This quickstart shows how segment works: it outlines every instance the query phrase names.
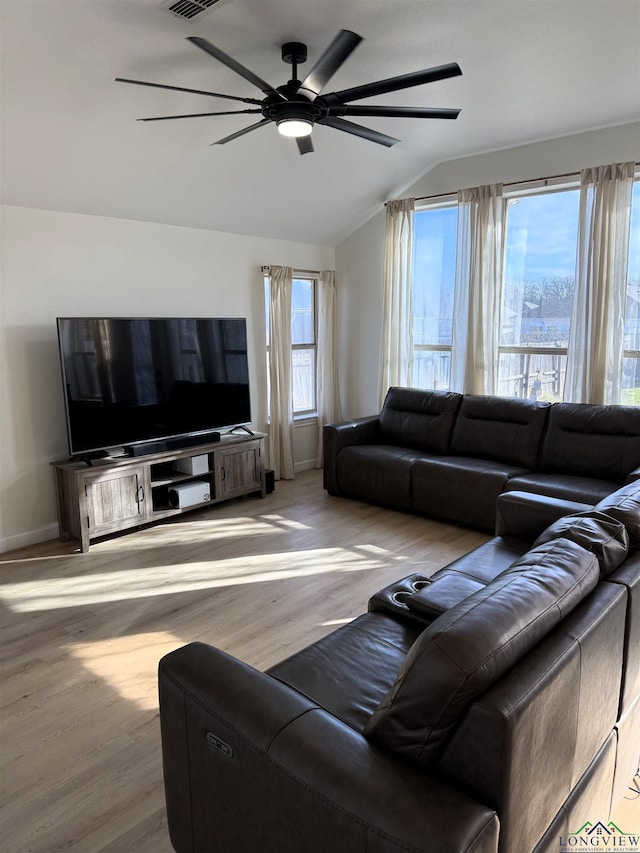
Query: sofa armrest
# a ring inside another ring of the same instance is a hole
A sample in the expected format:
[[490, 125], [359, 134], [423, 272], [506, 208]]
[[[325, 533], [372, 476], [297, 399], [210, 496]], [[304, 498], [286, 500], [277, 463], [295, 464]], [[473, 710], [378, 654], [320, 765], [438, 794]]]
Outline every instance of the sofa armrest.
[[636, 482], [634, 481], [640, 480], [640, 466], [632, 470], [627, 476], [626, 483]]
[[567, 514], [591, 510], [593, 505], [527, 492], [515, 490], [499, 494], [496, 506], [496, 523], [495, 534], [501, 536], [514, 536], [532, 542], [551, 524]]
[[159, 663], [160, 710], [167, 809], [171, 839], [177, 853], [197, 853], [238, 850], [276, 850], [280, 853], [327, 853], [371, 853], [465, 851], [480, 853], [498, 850], [498, 821], [494, 811], [444, 783], [377, 749], [354, 730], [293, 689], [210, 646], [195, 643], [171, 653]]
[[336, 461], [339, 451], [345, 447], [350, 445], [375, 443], [378, 432], [379, 416], [375, 415], [332, 424], [328, 424], [323, 427], [323, 486], [331, 495], [338, 495], [339, 491], [337, 478]]

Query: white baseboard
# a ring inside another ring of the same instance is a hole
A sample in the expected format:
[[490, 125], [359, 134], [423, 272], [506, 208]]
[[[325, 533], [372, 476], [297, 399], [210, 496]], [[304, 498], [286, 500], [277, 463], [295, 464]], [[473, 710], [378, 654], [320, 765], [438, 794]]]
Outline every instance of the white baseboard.
[[294, 473], [299, 473], [306, 470], [314, 469], [316, 466], [316, 459], [306, 460], [298, 462], [294, 464]]
[[0, 553], [4, 553], [53, 539], [58, 539], [59, 532], [57, 524], [52, 524], [37, 530], [11, 536], [0, 538]]

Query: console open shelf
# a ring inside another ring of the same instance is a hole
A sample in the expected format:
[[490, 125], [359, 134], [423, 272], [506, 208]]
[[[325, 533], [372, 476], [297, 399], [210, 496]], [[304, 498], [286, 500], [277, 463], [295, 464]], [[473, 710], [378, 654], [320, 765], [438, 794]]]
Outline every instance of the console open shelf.
[[[86, 552], [92, 540], [101, 536], [133, 528], [236, 497], [252, 494], [265, 495], [264, 434], [242, 435], [225, 435], [218, 442], [140, 456], [101, 460], [91, 465], [75, 460], [54, 462], [60, 540], [65, 541], [75, 537], [80, 541], [81, 551]], [[196, 456], [202, 473], [189, 473], [173, 468], [178, 460], [195, 460]], [[206, 457], [206, 464], [199, 458]]]

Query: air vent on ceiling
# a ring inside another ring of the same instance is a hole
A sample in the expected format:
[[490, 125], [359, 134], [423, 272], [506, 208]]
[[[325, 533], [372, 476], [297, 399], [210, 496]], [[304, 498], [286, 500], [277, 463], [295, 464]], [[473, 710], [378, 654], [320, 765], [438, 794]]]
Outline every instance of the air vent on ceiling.
[[168, 3], [163, 4], [172, 14], [178, 17], [186, 19], [191, 19], [199, 15], [208, 10], [220, 0], [169, 0]]

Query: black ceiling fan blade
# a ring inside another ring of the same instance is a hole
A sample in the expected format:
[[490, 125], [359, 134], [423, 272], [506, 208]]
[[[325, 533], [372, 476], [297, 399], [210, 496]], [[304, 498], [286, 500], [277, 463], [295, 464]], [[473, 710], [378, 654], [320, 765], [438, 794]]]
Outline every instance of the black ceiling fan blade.
[[313, 143], [310, 135], [301, 137], [297, 137], [296, 140], [299, 151], [301, 155], [308, 153], [313, 153], [314, 149]]
[[332, 116], [328, 116], [318, 120], [318, 124], [326, 125], [352, 134], [387, 147], [391, 147], [401, 141], [400, 140], [371, 129], [337, 117]]
[[297, 91], [312, 101], [317, 97], [321, 90], [362, 40], [361, 36], [349, 30], [341, 30], [317, 61]]
[[182, 119], [186, 119], [200, 117], [205, 117], [229, 115], [250, 114], [254, 114], [263, 112], [259, 109], [249, 109], [245, 110], [226, 111], [203, 113], [190, 114], [140, 118], [136, 120], [145, 122]]
[[266, 124], [271, 123], [271, 119], [264, 119], [259, 122], [255, 123], [221, 139], [209, 145], [221, 145], [231, 141], [244, 135]]
[[383, 94], [461, 75], [462, 72], [457, 62], [422, 70], [343, 90], [323, 96], [330, 105], [336, 102], [346, 102]]
[[218, 48], [206, 40], [200, 37], [190, 36], [187, 39], [214, 58], [221, 62], [268, 95], [274, 96], [284, 100], [284, 96], [268, 83]]
[[329, 107], [328, 114], [332, 116], [368, 116], [414, 118], [447, 119], [456, 119], [460, 113], [460, 109], [382, 106], [363, 106], [341, 105]]
[[263, 102], [257, 99], [234, 96], [218, 93], [175, 86], [148, 82], [118, 77], [114, 81], [150, 87], [209, 96], [259, 105]]

